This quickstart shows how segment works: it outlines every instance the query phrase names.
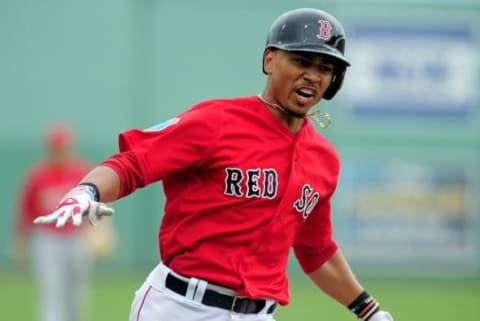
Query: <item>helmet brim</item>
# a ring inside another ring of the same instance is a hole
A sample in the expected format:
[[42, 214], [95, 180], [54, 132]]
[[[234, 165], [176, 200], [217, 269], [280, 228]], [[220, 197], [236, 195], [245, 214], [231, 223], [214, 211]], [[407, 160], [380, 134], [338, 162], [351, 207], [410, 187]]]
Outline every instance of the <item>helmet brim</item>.
[[281, 45], [270, 45], [265, 49], [269, 49], [273, 48], [288, 51], [306, 52], [322, 54], [333, 58], [337, 60], [341, 63], [346, 67], [351, 66], [350, 62], [344, 58], [342, 53], [329, 46], [316, 45], [294, 44], [283, 44]]

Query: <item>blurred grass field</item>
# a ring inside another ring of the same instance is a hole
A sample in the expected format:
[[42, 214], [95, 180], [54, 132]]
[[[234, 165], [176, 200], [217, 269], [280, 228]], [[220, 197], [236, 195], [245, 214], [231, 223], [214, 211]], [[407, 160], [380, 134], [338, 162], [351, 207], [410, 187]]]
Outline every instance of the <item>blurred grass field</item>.
[[[420, 279], [404, 279], [400, 280], [382, 279], [361, 279], [362, 284], [375, 295], [385, 309], [391, 311], [397, 321], [450, 321], [454, 320], [471, 321], [480, 321], [480, 279], [455, 280], [451, 279], [430, 280]], [[121, 320], [128, 320], [130, 305], [133, 294], [144, 278], [144, 274], [126, 274], [100, 275], [94, 276], [91, 300], [90, 321]], [[277, 321], [347, 321], [356, 319], [346, 309], [335, 303], [319, 291], [305, 277], [291, 279], [291, 304], [286, 307], [281, 307], [276, 314]], [[20, 273], [12, 274], [0, 274], [0, 304], [2, 308], [1, 321], [35, 321], [35, 292], [31, 278]]]

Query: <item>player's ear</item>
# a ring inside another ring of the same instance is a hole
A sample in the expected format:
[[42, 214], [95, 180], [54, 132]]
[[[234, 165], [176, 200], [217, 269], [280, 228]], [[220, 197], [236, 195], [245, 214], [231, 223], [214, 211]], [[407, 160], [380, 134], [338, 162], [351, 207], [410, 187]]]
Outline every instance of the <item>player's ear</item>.
[[272, 62], [274, 54], [274, 51], [270, 49], [265, 49], [263, 56], [263, 72], [268, 75], [271, 74], [272, 68]]

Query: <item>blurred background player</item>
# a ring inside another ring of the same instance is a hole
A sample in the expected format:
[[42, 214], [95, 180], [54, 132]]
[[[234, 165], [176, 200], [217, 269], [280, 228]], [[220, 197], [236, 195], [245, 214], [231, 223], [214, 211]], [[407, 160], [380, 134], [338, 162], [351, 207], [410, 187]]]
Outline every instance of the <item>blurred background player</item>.
[[[57, 229], [53, 226], [45, 225], [33, 225], [32, 220], [39, 215], [43, 215], [52, 211], [55, 207], [60, 197], [77, 184], [90, 168], [89, 162], [79, 158], [74, 152], [74, 138], [72, 130], [65, 123], [58, 123], [49, 127], [46, 132], [43, 143], [45, 148], [45, 157], [27, 171], [19, 196], [19, 209], [13, 239], [11, 253], [13, 263], [18, 267], [23, 266], [27, 263], [28, 253], [32, 252], [32, 267], [38, 291], [40, 321], [84, 321], [86, 316], [86, 301], [89, 283], [89, 276], [91, 268], [91, 260], [84, 237], [85, 228], [75, 228], [69, 223], [62, 229]], [[30, 244], [34, 248], [30, 252]]]

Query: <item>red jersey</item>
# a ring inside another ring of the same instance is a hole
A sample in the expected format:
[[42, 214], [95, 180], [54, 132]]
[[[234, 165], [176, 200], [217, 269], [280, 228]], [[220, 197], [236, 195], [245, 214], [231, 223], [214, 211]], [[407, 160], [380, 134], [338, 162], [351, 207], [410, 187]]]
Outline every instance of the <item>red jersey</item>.
[[[79, 160], [72, 160], [61, 166], [55, 166], [46, 162], [37, 165], [29, 171], [25, 179], [20, 196], [20, 218], [18, 222], [17, 228], [29, 230], [33, 228], [33, 220], [38, 216], [47, 215], [53, 212], [61, 199], [71, 188], [75, 187], [88, 172], [90, 168], [89, 164]], [[78, 228], [75, 227], [68, 221], [64, 228], [60, 229], [56, 228], [54, 224], [49, 224], [35, 225], [35, 228], [54, 233], [65, 234], [78, 232]]]
[[[128, 157], [115, 156], [103, 163], [117, 171], [122, 182], [121, 197], [135, 189], [162, 180], [166, 197], [165, 211], [159, 231], [159, 248], [162, 262], [178, 273], [199, 278], [234, 289], [239, 295], [255, 298], [270, 298], [287, 305], [289, 298], [286, 271], [289, 253], [292, 247], [301, 266], [306, 273], [314, 271], [333, 255], [338, 248], [332, 237], [330, 199], [335, 189], [339, 171], [339, 160], [334, 148], [314, 128], [306, 118], [300, 131], [296, 136], [285, 127], [257, 97], [205, 101], [168, 121], [146, 130], [130, 130], [119, 135], [120, 151], [128, 153]], [[132, 176], [136, 177], [136, 182], [132, 183]]]

